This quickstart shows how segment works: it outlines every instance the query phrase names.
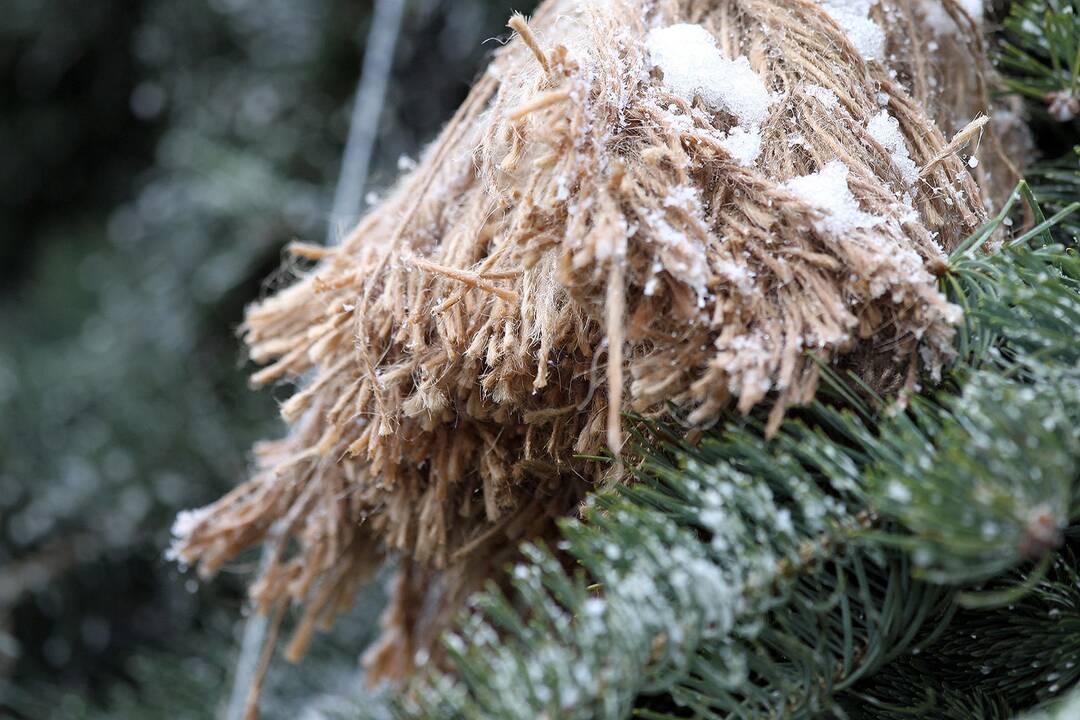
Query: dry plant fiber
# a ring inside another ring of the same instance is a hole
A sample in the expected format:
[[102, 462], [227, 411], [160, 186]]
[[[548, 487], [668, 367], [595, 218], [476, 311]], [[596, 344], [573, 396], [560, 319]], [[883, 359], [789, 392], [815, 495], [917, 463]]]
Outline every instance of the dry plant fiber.
[[816, 392], [819, 359], [852, 367], [883, 392], [897, 392], [921, 368], [933, 376], [949, 359], [959, 311], [937, 289], [945, 252], [972, 231], [1015, 181], [1002, 149], [1018, 134], [1007, 113], [988, 123], [987, 66], [980, 38], [982, 3], [965, 0], [547, 0], [530, 21], [512, 18], [515, 39], [499, 51], [458, 112], [412, 173], [335, 248], [295, 244], [291, 252], [316, 263], [290, 287], [250, 307], [243, 329], [260, 386], [287, 379], [300, 388], [281, 408], [289, 433], [258, 446], [254, 477], [214, 504], [177, 520], [175, 553], [209, 577], [244, 549], [267, 542], [273, 550], [250, 591], [259, 609], [277, 618], [289, 604], [303, 609], [285, 654], [299, 659], [316, 626], [326, 628], [388, 557], [397, 556], [401, 568], [381, 642], [367, 656], [374, 678], [409, 674], [467, 595], [511, 558], [520, 539], [545, 535], [596, 483], [617, 481], [618, 468], [581, 458], [621, 447], [620, 413], [666, 414], [694, 427], [709, 423], [725, 408], [771, 407], [770, 428]]

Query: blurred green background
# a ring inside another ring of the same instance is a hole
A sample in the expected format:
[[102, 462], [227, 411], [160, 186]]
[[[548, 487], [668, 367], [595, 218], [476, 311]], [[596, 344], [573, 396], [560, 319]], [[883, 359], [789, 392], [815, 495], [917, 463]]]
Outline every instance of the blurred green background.
[[[282, 245], [293, 239], [320, 242], [326, 233], [374, 6], [373, 0], [6, 0], [0, 13], [0, 578], [0, 716], [21, 718], [114, 717], [221, 717], [242, 626], [244, 562], [205, 588], [163, 558], [175, 511], [207, 503], [244, 478], [251, 441], [281, 432], [274, 405], [288, 392], [251, 393], [236, 331], [245, 304], [289, 280], [280, 267]], [[506, 34], [509, 0], [407, 0], [365, 192], [383, 190], [394, 180], [401, 155], [415, 157], [462, 99], [486, 57]], [[296, 669], [276, 661], [263, 717], [323, 717], [360, 691], [357, 658], [371, 635], [380, 597], [376, 587], [329, 637], [321, 638], [309, 661]]]

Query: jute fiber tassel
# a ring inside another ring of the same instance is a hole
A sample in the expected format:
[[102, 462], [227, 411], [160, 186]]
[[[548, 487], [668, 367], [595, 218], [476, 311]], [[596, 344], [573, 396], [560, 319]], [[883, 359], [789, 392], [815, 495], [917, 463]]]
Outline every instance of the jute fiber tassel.
[[814, 396], [821, 360], [854, 369], [881, 392], [897, 392], [921, 370], [933, 377], [949, 359], [960, 310], [945, 300], [936, 281], [947, 251], [978, 226], [1015, 180], [988, 104], [978, 2], [947, 0], [547, 0], [530, 22], [514, 17], [515, 39], [503, 48], [417, 168], [338, 247], [292, 246], [293, 254], [316, 262], [295, 284], [250, 308], [242, 331], [258, 371], [255, 386], [289, 379], [300, 388], [281, 408], [289, 434], [257, 447], [257, 473], [216, 504], [180, 518], [175, 552], [209, 577], [247, 547], [270, 541], [274, 551], [250, 591], [260, 610], [275, 616], [289, 603], [304, 609], [286, 655], [299, 658], [316, 626], [327, 627], [386, 558], [397, 557], [401, 568], [382, 643], [368, 656], [375, 677], [406, 675], [470, 592], [509, 561], [519, 540], [545, 535], [597, 483], [617, 480], [617, 466], [582, 458], [621, 449], [621, 412], [661, 415], [691, 426], [708, 424], [723, 410], [769, 406], [772, 432], [790, 407]]

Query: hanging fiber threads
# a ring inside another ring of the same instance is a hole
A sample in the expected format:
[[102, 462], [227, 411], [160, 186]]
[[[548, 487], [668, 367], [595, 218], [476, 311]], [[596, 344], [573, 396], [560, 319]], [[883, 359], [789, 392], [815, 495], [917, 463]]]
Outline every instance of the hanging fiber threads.
[[988, 126], [987, 64], [980, 40], [981, 4], [970, 0], [548, 0], [530, 21], [512, 18], [516, 39], [500, 50], [459, 111], [413, 172], [335, 248], [293, 244], [291, 253], [316, 262], [295, 284], [249, 308], [243, 330], [260, 386], [288, 379], [300, 388], [282, 407], [288, 435], [259, 445], [253, 478], [214, 504], [178, 520], [174, 553], [209, 577], [241, 551], [267, 541], [274, 549], [250, 592], [259, 609], [276, 617], [288, 603], [304, 608], [286, 655], [299, 658], [316, 627], [327, 627], [387, 558], [397, 556], [401, 568], [381, 642], [368, 656], [374, 677], [403, 677], [472, 591], [509, 561], [519, 540], [545, 536], [598, 482], [618, 480], [616, 466], [584, 458], [621, 448], [620, 416], [629, 411], [703, 425], [725, 410], [769, 406], [769, 432], [777, 427], [787, 409], [814, 397], [821, 360], [853, 369], [881, 393], [897, 392], [920, 369], [933, 378], [950, 359], [960, 310], [945, 299], [936, 280], [947, 252], [984, 221], [987, 204], [1003, 199], [1015, 178], [1000, 149], [1023, 138], [988, 135], [972, 168], [963, 154]]

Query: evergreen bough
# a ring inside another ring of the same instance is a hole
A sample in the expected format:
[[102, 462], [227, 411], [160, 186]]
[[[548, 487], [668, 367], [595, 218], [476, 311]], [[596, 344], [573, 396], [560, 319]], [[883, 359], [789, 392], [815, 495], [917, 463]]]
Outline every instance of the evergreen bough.
[[[823, 398], [786, 422], [774, 440], [765, 440], [759, 421], [731, 419], [696, 442], [682, 440], [676, 427], [639, 424], [636, 483], [592, 496], [582, 519], [565, 521], [559, 554], [536, 546], [525, 548], [526, 561], [514, 568], [510, 598], [492, 587], [446, 644], [457, 677], [433, 672], [404, 695], [397, 709], [403, 717], [525, 718], [814, 717], [828, 711], [866, 717], [900, 717], [902, 704], [1005, 717], [1021, 702], [1053, 698], [1075, 678], [1071, 656], [1080, 637], [1067, 635], [1076, 619], [1075, 574], [1057, 553], [1080, 509], [1074, 481], [1080, 469], [1080, 348], [1072, 329], [1080, 325], [1080, 257], [1047, 235], [1076, 205], [1045, 221], [1025, 183], [1005, 210], [953, 254], [942, 282], [968, 318], [957, 342], [959, 357], [942, 387], [899, 404], [875, 397], [854, 378], [831, 376]], [[1038, 221], [994, 255], [981, 250], [1023, 197]], [[1012, 645], [994, 640], [1012, 627], [1024, 628]], [[930, 667], [948, 657], [945, 675], [911, 661], [923, 657]], [[981, 629], [970, 633], [971, 643], [960, 643], [956, 627]], [[1033, 665], [1021, 673], [1009, 667], [1013, 661]], [[1015, 611], [990, 610], [1016, 602]], [[1058, 605], [1048, 617], [1041, 604]], [[914, 693], [896, 698], [898, 686]]]
[[999, 56], [999, 65], [1007, 74], [1003, 81], [1006, 88], [1023, 96], [1048, 103], [1050, 115], [1059, 120], [1072, 120], [1080, 111], [1076, 94], [1080, 86], [1080, 37], [1077, 33], [1077, 19], [1080, 14], [1080, 2], [1076, 0], [1030, 0], [1011, 4], [1009, 15], [1004, 24], [1006, 38]]
[[[774, 439], [766, 440], [761, 417], [726, 418], [703, 437], [685, 437], [680, 427], [628, 419], [637, 430], [635, 452], [626, 458], [636, 482], [591, 495], [581, 519], [566, 520], [560, 547], [527, 546], [505, 592], [494, 583], [474, 603], [444, 645], [454, 672], [429, 671], [395, 700], [394, 715], [412, 718], [805, 718], [828, 716], [889, 720], [912, 717], [1052, 719], [1080, 717], [1080, 694], [1070, 691], [1080, 677], [1080, 575], [1075, 548], [1080, 529], [1080, 342], [1080, 259], [1074, 249], [1080, 170], [1075, 153], [1034, 167], [1029, 176], [1038, 193], [1023, 182], [1000, 213], [953, 252], [940, 284], [965, 311], [954, 364], [940, 385], [894, 399], [879, 398], [858, 379], [829, 372], [818, 402], [790, 416]], [[1080, 71], [1080, 4], [1066, 0], [1015, 2], [998, 57], [1007, 89], [1048, 104], [1054, 120], [1071, 121]], [[1012, 232], [1022, 202], [1030, 230]]]

